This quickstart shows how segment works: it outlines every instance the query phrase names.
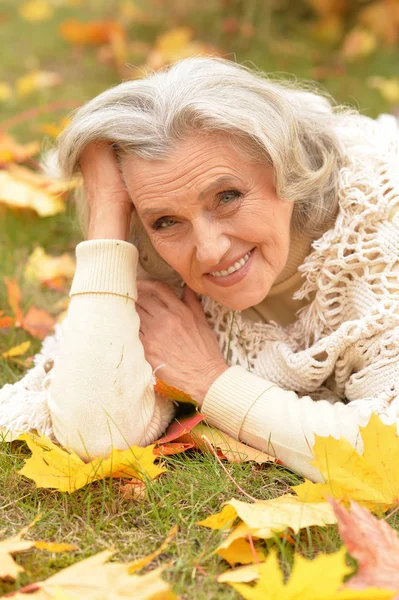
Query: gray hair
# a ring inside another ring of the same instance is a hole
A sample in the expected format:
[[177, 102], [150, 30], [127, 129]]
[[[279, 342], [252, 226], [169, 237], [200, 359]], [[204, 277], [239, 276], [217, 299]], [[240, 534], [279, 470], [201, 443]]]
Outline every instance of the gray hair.
[[[88, 143], [98, 140], [104, 140], [114, 143], [119, 156], [131, 155], [150, 160], [166, 158], [181, 140], [194, 131], [205, 133], [225, 132], [235, 148], [248, 154], [254, 159], [274, 169], [277, 196], [294, 203], [292, 228], [319, 237], [334, 221], [338, 201], [337, 184], [343, 153], [336, 131], [337, 120], [343, 119], [351, 111], [336, 107], [325, 96], [291, 82], [274, 80], [263, 73], [221, 58], [211, 57], [194, 57], [182, 60], [142, 79], [127, 81], [100, 94], [77, 111], [72, 121], [58, 139], [58, 161], [64, 176], [69, 178], [78, 170], [80, 154]], [[156, 253], [135, 210], [132, 217], [130, 241], [138, 247], [141, 265], [153, 276], [167, 281], [173, 278], [174, 272]], [[82, 190], [77, 196], [78, 211], [83, 229], [87, 229], [89, 213], [87, 200]]]

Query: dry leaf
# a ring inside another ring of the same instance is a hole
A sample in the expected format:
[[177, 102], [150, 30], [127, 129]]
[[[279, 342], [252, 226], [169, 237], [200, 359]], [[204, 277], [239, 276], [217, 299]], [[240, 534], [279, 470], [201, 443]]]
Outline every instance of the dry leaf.
[[[333, 500], [331, 502], [337, 518], [340, 534], [349, 552], [358, 562], [358, 569], [355, 575], [348, 582], [347, 586], [351, 589], [364, 589], [370, 586], [395, 590], [399, 593], [399, 538], [397, 532], [388, 525], [383, 519], [379, 520], [366, 509], [360, 506], [355, 502], [351, 502], [351, 510], [347, 510], [337, 502]], [[399, 599], [399, 594], [394, 598]]]
[[195, 449], [199, 449], [205, 452], [211, 452], [205, 440], [208, 440], [214, 447], [219, 457], [226, 460], [231, 463], [236, 463], [240, 464], [246, 462], [253, 461], [259, 464], [270, 462], [276, 462], [275, 458], [236, 440], [219, 430], [203, 423], [199, 423], [189, 433], [184, 433], [175, 439], [176, 442], [191, 443]]
[[54, 87], [58, 85], [62, 82], [62, 78], [60, 74], [55, 72], [36, 70], [38, 71], [33, 71], [16, 80], [16, 91], [19, 96], [24, 97], [36, 91]]
[[106, 550], [66, 568], [45, 580], [35, 584], [37, 590], [26, 594], [20, 593], [14, 596], [15, 600], [108, 600], [178, 600], [176, 596], [171, 590], [169, 584], [161, 578], [164, 568], [158, 568], [143, 575], [129, 575], [129, 563], [108, 562], [114, 552]]
[[22, 540], [22, 537], [26, 534], [28, 530], [32, 528], [41, 517], [39, 514], [31, 523], [22, 529], [15, 535], [0, 541], [0, 580], [4, 580], [15, 581], [19, 574], [24, 572], [24, 569], [14, 561], [12, 555], [33, 548], [41, 549], [53, 552], [62, 552], [75, 550], [79, 549], [76, 546], [68, 544], [60, 544], [38, 540]]
[[8, 82], [0, 81], [0, 102], [5, 102], [9, 100], [12, 97], [13, 93], [11, 85]]
[[188, 57], [203, 54], [216, 54], [215, 49], [201, 42], [193, 40], [193, 30], [188, 27], [178, 27], [168, 31], [157, 38], [154, 47], [150, 51], [147, 57], [147, 61], [145, 66], [149, 69], [158, 69], [163, 66]]
[[82, 22], [76, 19], [71, 19], [61, 24], [60, 29], [60, 34], [63, 39], [74, 45], [100, 45], [110, 43], [113, 37], [117, 36], [124, 36], [125, 32], [123, 26], [117, 21], [111, 20], [107, 20], [86, 22]]
[[25, 441], [33, 454], [25, 462], [24, 467], [18, 472], [34, 481], [37, 487], [50, 488], [71, 493], [93, 481], [110, 477], [117, 478], [131, 478], [141, 480], [148, 478], [153, 479], [166, 470], [153, 462], [158, 458], [153, 452], [154, 444], [144, 448], [133, 446], [125, 450], [112, 449], [111, 453], [105, 458], [95, 458], [86, 463], [72, 450], [60, 447], [41, 434], [36, 435], [29, 433], [23, 433], [18, 439]]
[[390, 78], [390, 79], [378, 76], [368, 78], [367, 82], [370, 88], [373, 88], [378, 90], [383, 98], [390, 104], [397, 104], [399, 101], [399, 78]]
[[360, 11], [358, 19], [364, 25], [386, 43], [391, 45], [396, 43], [399, 38], [399, 3], [395, 0], [382, 0], [369, 3]]
[[21, 166], [17, 171], [15, 166], [11, 169], [0, 171], [0, 202], [16, 209], [29, 209], [33, 210], [41, 217], [51, 216], [65, 211], [65, 203], [60, 194], [67, 192], [69, 187], [65, 184], [63, 189], [48, 185], [51, 180], [37, 174], [36, 178], [27, 176], [28, 169], [23, 171]]
[[34, 337], [43, 340], [52, 330], [55, 324], [55, 320], [47, 311], [31, 306], [23, 319], [22, 327]]
[[170, 385], [166, 382], [160, 379], [155, 376], [155, 380], [154, 391], [163, 396], [171, 400], [181, 403], [186, 403], [191, 404], [197, 407], [198, 403], [192, 399], [190, 395]]
[[146, 487], [143, 482], [129, 482], [120, 486], [120, 490], [122, 494], [122, 498], [125, 500], [133, 500], [137, 502], [143, 502], [148, 500], [148, 496]]
[[35, 22], [47, 20], [51, 18], [53, 14], [53, 9], [47, 0], [28, 0], [22, 4], [19, 8], [19, 13], [22, 18], [26, 20], [31, 22]]
[[43, 283], [56, 279], [63, 278], [66, 280], [72, 279], [74, 275], [76, 264], [74, 258], [70, 255], [66, 253], [59, 256], [52, 256], [46, 253], [42, 247], [37, 246], [29, 257], [24, 270], [24, 277], [30, 282], [37, 280]]
[[23, 320], [23, 315], [22, 311], [20, 307], [21, 297], [21, 292], [18, 284], [16, 278], [10, 279], [4, 276], [4, 281], [6, 286], [8, 303], [15, 317], [15, 326], [20, 327]]
[[23, 162], [36, 154], [40, 148], [39, 142], [32, 142], [20, 145], [11, 135], [4, 133], [0, 133], [0, 166], [4, 166], [9, 163], [14, 162]]
[[31, 342], [30, 341], [26, 341], [16, 346], [13, 347], [7, 351], [3, 352], [1, 356], [4, 358], [8, 358], [20, 356], [26, 353], [29, 348], [31, 344]]
[[341, 51], [341, 54], [344, 59], [351, 61], [367, 57], [375, 51], [377, 47], [377, 39], [373, 32], [367, 30], [356, 26], [352, 31], [349, 32], [345, 38]]
[[[373, 600], [391, 599], [394, 595], [391, 591], [372, 588], [361, 591], [350, 590], [343, 587], [343, 579], [351, 571], [345, 561], [345, 548], [341, 548], [338, 552], [327, 555], [322, 554], [312, 560], [305, 559], [300, 555], [296, 555], [294, 564], [288, 582], [284, 585], [284, 576], [280, 569], [276, 551], [272, 550], [266, 561], [257, 565], [253, 565], [225, 573], [218, 577], [218, 582], [227, 583], [237, 591], [244, 599], [251, 600], [360, 600], [366, 599]], [[257, 578], [255, 586], [246, 583], [237, 583], [241, 581], [252, 581]]]
[[[257, 501], [252, 504], [234, 499], [227, 502], [220, 513], [211, 516], [196, 524], [215, 529], [231, 529], [238, 517], [241, 521], [218, 547], [214, 552], [225, 558], [231, 565], [240, 562], [247, 564], [251, 555], [254, 563], [253, 553], [249, 543], [250, 538], [267, 539], [290, 528], [296, 533], [302, 528], [316, 525], [321, 526], [336, 523], [336, 519], [333, 511], [327, 503], [319, 503], [309, 504], [303, 503], [294, 495], [284, 495], [275, 499], [263, 501]], [[262, 560], [261, 552], [256, 559]], [[242, 540], [248, 541], [243, 544]]]
[[170, 543], [172, 539], [176, 536], [178, 530], [177, 526], [174, 526], [169, 533], [158, 549], [153, 552], [149, 555], [134, 561], [129, 564], [128, 573], [132, 574], [142, 569], [152, 562], [156, 558], [165, 550]]
[[376, 513], [383, 512], [397, 505], [399, 500], [399, 440], [396, 424], [390, 426], [384, 425], [378, 416], [373, 413], [367, 426], [360, 428], [364, 448], [362, 456], [358, 454], [345, 438], [338, 439], [315, 436], [316, 440], [313, 450], [316, 459], [311, 463], [324, 475], [326, 482], [315, 484], [309, 481], [292, 488], [303, 502], [319, 502], [330, 497], [343, 500], [347, 502], [352, 499]]
[[7, 328], [11, 327], [14, 323], [14, 319], [11, 317], [7, 316], [3, 316], [4, 312], [5, 311], [0, 311], [0, 329], [3, 328]]

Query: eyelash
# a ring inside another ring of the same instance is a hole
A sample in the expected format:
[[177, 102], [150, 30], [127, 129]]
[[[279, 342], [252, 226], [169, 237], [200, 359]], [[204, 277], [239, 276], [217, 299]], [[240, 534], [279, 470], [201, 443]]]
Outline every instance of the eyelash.
[[[173, 221], [172, 217], [162, 217], [155, 221], [151, 226], [154, 231], [158, 231], [162, 229], [169, 229], [173, 226], [167, 227], [162, 227], [162, 223], [168, 221]], [[235, 189], [228, 190], [221, 192], [217, 195], [220, 199], [223, 195], [230, 194], [235, 194], [232, 200], [237, 200], [241, 198], [243, 194], [239, 191]], [[217, 206], [224, 205], [220, 200], [220, 204]], [[229, 202], [225, 204], [231, 204]]]

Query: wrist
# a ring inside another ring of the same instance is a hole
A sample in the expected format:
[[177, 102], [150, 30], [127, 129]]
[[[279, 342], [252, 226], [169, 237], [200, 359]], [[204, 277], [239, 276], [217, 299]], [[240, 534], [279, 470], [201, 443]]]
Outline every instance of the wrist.
[[130, 229], [130, 223], [133, 206], [132, 203], [121, 204], [117, 205], [110, 203], [94, 206], [91, 211], [90, 216], [88, 236], [87, 240], [100, 239], [118, 239], [128, 241]]
[[201, 380], [198, 385], [195, 395], [192, 394], [193, 399], [197, 401], [199, 407], [201, 408], [207, 394], [209, 390], [213, 384], [229, 367], [226, 362], [221, 362], [209, 369], [206, 374], [204, 372], [201, 376]]

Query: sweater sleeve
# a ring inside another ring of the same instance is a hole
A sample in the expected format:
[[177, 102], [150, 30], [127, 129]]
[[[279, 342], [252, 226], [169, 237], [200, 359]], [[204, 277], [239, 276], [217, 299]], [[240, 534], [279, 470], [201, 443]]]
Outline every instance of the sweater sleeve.
[[362, 453], [362, 443], [358, 427], [366, 425], [372, 408], [360, 410], [356, 403], [346, 405], [341, 402], [333, 404], [325, 400], [314, 401], [310, 396], [299, 397], [294, 391], [287, 391], [269, 381], [247, 371], [242, 366], [234, 366], [225, 371], [213, 384], [207, 394], [201, 410], [206, 416], [209, 423], [221, 429], [233, 437], [253, 447], [277, 457], [286, 466], [313, 481], [324, 481], [318, 470], [310, 464], [313, 459], [312, 449], [315, 441], [315, 434], [325, 437], [332, 436], [337, 439], [342, 436], [348, 440], [358, 451]]
[[152, 443], [166, 428], [173, 416], [173, 404], [154, 393], [151, 367], [145, 358], [143, 346], [139, 338], [139, 318], [134, 304], [137, 298], [136, 277], [138, 251], [132, 244], [117, 240], [93, 240], [80, 243], [76, 248], [77, 266], [70, 293], [71, 299], [50, 383], [48, 402], [54, 434], [60, 443], [74, 450], [82, 457], [105, 455], [112, 446], [123, 450], [133, 444], [142, 446]]

